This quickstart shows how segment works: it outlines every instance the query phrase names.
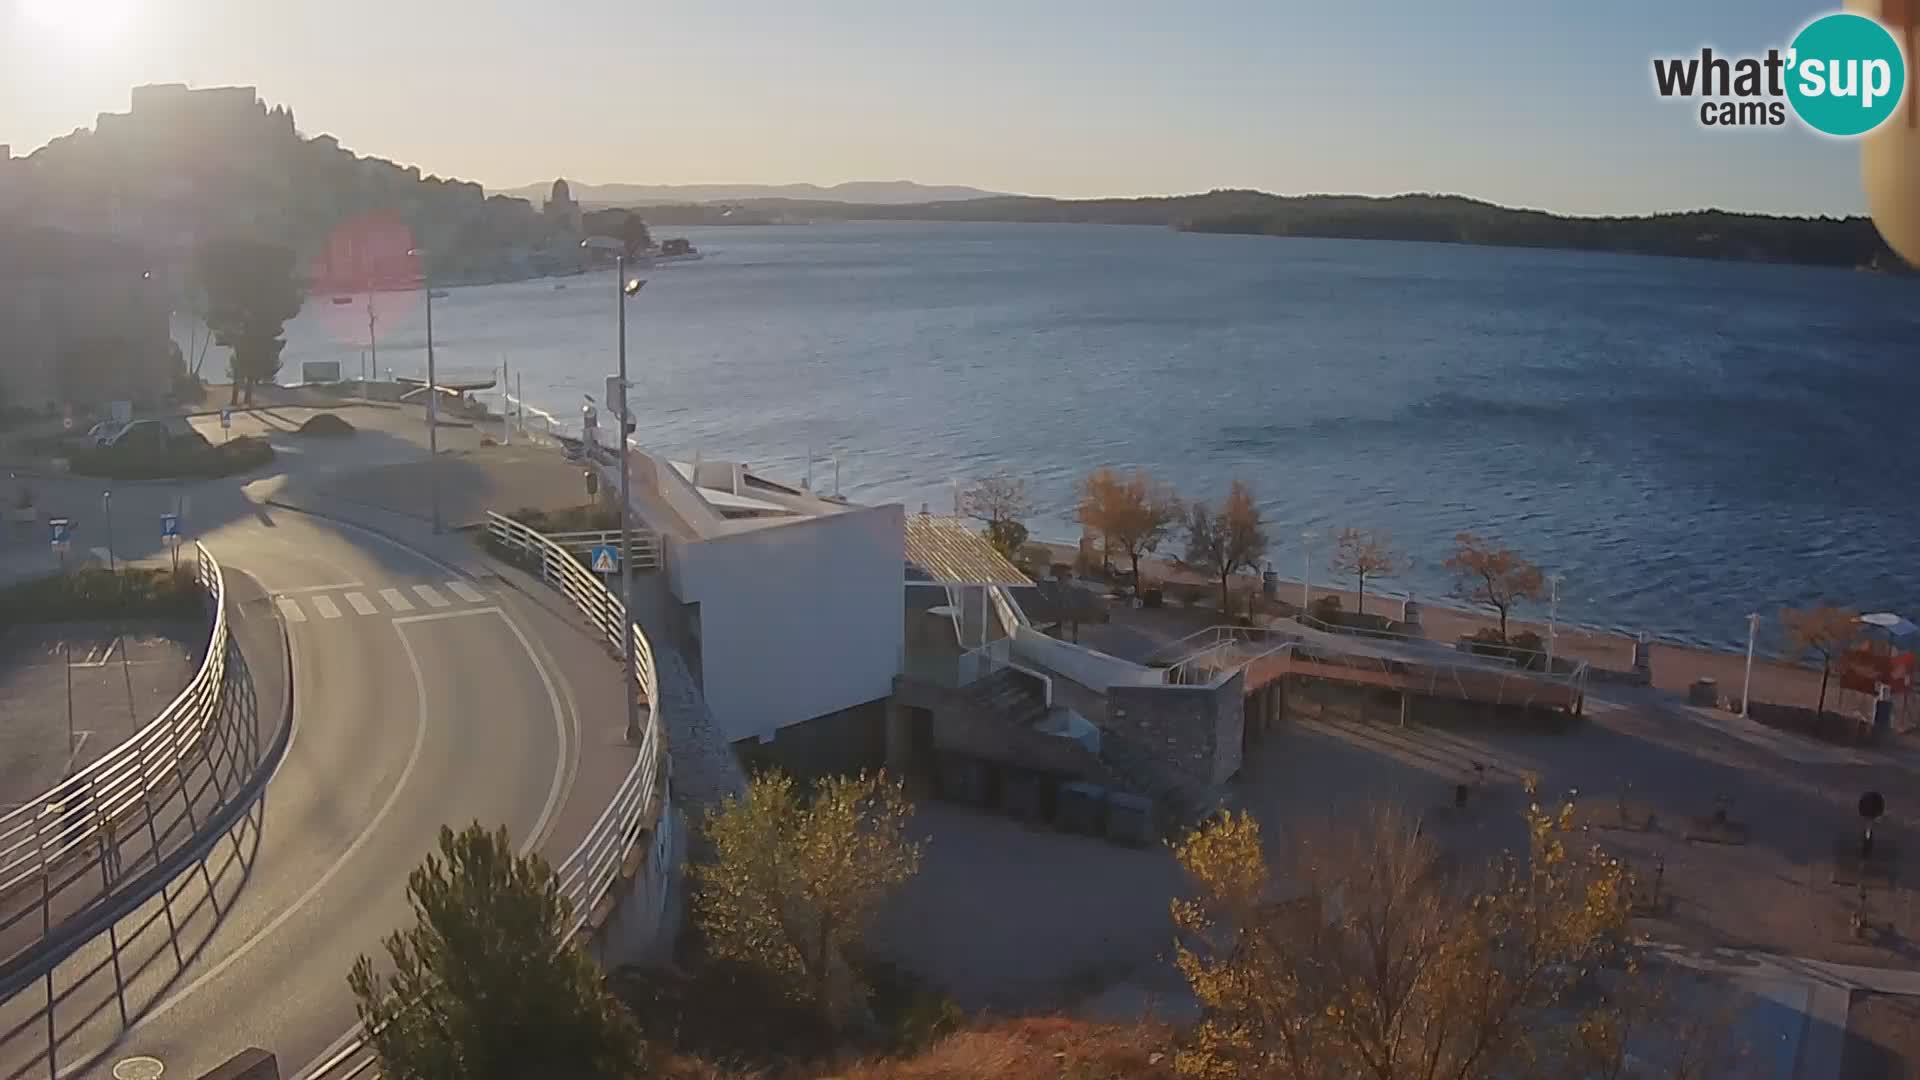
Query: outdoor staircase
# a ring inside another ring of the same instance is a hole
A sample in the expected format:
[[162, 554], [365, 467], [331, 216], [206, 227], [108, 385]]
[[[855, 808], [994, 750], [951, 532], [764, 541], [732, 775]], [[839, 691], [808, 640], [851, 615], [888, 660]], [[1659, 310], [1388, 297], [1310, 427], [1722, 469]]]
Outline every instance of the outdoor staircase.
[[966, 689], [972, 705], [987, 715], [1025, 727], [1033, 727], [1046, 717], [1048, 709], [1042, 689], [1035, 678], [1013, 668], [1003, 668], [972, 684]]

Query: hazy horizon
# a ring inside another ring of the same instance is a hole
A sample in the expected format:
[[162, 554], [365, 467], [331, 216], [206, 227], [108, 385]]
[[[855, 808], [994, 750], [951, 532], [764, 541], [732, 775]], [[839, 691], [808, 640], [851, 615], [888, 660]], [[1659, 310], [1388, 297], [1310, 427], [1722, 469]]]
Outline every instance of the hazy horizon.
[[1650, 58], [1712, 46], [1723, 51], [1764, 50], [1829, 5], [1759, 0], [1727, 13], [1637, 1], [1572, 12], [1521, 0], [1497, 0], [1457, 14], [1403, 0], [1336, 8], [1221, 2], [1186, 10], [1117, 11], [1077, 0], [1036, 11], [988, 0], [960, 12], [905, 12], [873, 0], [838, 0], [802, 13], [758, 0], [725, 8], [666, 2], [643, 10], [608, 0], [483, 9], [430, 0], [406, 4], [353, 0], [274, 11], [234, 0], [178, 0], [165, 11], [137, 0], [0, 0], [0, 139], [22, 155], [127, 104], [130, 87], [149, 82], [255, 86], [269, 103], [289, 106], [306, 134], [334, 134], [347, 148], [506, 191], [563, 176], [588, 185], [815, 185], [895, 180], [1066, 198], [1161, 196], [1239, 187], [1283, 194], [1456, 194], [1504, 205], [1586, 216], [1706, 209], [1838, 217], [1863, 212], [1855, 146], [1795, 128], [1704, 131], [1687, 104], [1660, 100], [1651, 89]]

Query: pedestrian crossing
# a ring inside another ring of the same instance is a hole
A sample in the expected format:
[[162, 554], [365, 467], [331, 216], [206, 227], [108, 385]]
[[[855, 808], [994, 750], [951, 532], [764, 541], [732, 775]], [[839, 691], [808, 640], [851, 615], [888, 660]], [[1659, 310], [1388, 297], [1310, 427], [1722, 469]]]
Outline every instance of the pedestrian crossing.
[[401, 588], [354, 589], [348, 588], [279, 595], [274, 602], [287, 623], [325, 622], [347, 618], [407, 614], [423, 607], [433, 610], [453, 608], [457, 603], [478, 604], [487, 602], [490, 597], [466, 581], [448, 581], [437, 585], [424, 583]]

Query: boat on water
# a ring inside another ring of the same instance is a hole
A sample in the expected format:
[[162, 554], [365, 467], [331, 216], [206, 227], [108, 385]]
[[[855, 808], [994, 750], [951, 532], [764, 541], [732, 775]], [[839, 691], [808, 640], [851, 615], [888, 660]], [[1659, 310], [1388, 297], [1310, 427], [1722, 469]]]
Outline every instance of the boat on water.
[[352, 296], [336, 296], [331, 298], [331, 302], [335, 305], [347, 305], [352, 303], [354, 299]]
[[650, 253], [650, 261], [656, 265], [665, 263], [699, 261], [705, 256], [685, 238], [672, 238], [663, 241], [657, 249]]
[[450, 292], [442, 289], [430, 290], [430, 297], [434, 299], [443, 299], [450, 296]]

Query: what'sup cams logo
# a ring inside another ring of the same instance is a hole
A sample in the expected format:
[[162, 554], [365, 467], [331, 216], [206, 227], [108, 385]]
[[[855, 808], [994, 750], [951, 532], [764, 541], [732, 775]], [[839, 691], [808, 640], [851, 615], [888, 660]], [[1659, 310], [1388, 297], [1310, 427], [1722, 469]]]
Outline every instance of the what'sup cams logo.
[[1784, 126], [1790, 111], [1810, 128], [1831, 136], [1850, 138], [1872, 131], [1892, 115], [1909, 87], [1910, 69], [1900, 41], [1878, 21], [1855, 13], [1835, 13], [1819, 17], [1802, 28], [1785, 50], [1771, 48], [1762, 56], [1724, 56], [1704, 47], [1697, 56], [1655, 58], [1652, 63], [1655, 88], [1662, 98], [1699, 99], [1698, 122], [1707, 127]]

